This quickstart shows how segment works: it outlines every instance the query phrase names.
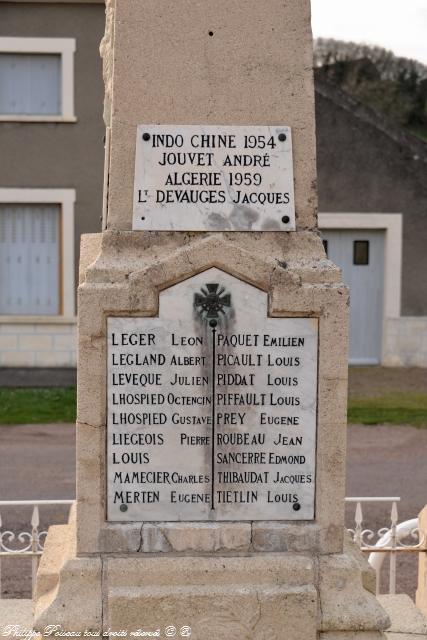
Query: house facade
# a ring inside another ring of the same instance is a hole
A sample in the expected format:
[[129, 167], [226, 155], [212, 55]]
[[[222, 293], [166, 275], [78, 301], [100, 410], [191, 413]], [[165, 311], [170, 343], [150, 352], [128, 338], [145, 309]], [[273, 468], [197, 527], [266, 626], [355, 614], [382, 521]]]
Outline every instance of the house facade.
[[350, 287], [351, 306], [350, 315], [350, 362], [357, 364], [383, 364], [387, 366], [427, 366], [427, 204], [427, 144], [411, 135], [333, 86], [318, 79], [316, 83], [316, 111], [320, 224], [326, 243], [327, 253], [343, 270], [343, 278]]
[[100, 230], [104, 148], [103, 142], [104, 128], [102, 117], [103, 85], [99, 45], [104, 29], [104, 7], [102, 2], [57, 2], [0, 2], [0, 358], [0, 367], [72, 367], [76, 365], [76, 287], [80, 234]]
[[[104, 30], [105, 10], [103, 0], [41, 0], [30, 2], [0, 1], [0, 367], [76, 367], [76, 289], [80, 234], [101, 230], [104, 153], [102, 107], [104, 93], [99, 45]], [[427, 250], [427, 146], [350, 98], [335, 87], [318, 79], [316, 83], [318, 154], [319, 222], [328, 256], [342, 267], [345, 281], [351, 286], [351, 320], [350, 361], [355, 364], [383, 364], [393, 366], [427, 366]]]

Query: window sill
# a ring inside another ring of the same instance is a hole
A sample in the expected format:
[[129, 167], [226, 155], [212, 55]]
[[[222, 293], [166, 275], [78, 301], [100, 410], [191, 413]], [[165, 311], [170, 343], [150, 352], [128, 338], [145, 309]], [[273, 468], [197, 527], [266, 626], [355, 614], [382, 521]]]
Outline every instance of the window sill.
[[73, 116], [66, 116], [68, 117], [57, 115], [50, 116], [24, 115], [6, 115], [2, 114], [4, 115], [0, 115], [0, 122], [20, 122], [43, 123], [73, 123], [77, 122], [77, 118]]
[[3, 324], [77, 324], [77, 317], [73, 316], [57, 316], [53, 315], [51, 316], [47, 315], [41, 316], [33, 315], [0, 315], [0, 325]]

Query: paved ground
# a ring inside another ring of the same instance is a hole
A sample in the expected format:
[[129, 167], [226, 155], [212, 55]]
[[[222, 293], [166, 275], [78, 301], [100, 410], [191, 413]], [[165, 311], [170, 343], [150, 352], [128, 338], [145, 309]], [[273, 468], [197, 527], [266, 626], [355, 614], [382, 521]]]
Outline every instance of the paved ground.
[[[347, 496], [401, 496], [402, 502], [399, 511], [399, 520], [415, 517], [427, 501], [427, 477], [426, 468], [427, 430], [404, 426], [361, 426], [355, 425], [348, 428], [348, 453]], [[75, 478], [75, 450], [74, 425], [62, 424], [32, 425], [0, 426], [0, 499], [7, 500], [73, 498]], [[3, 592], [6, 597], [29, 597], [29, 561], [25, 559], [3, 559]], [[416, 554], [404, 554], [399, 564], [398, 591], [414, 596], [416, 577]], [[11, 508], [1, 510], [4, 528], [18, 531], [27, 528], [31, 513], [29, 509], [17, 511]], [[385, 504], [365, 507], [365, 526], [372, 529], [387, 526], [389, 511]], [[62, 507], [40, 509], [42, 525], [48, 523], [62, 523], [66, 521], [66, 509]], [[347, 525], [351, 526], [353, 508], [347, 507]]]
[[[74, 424], [52, 424], [48, 425], [18, 425], [12, 426], [0, 425], [0, 500], [57, 499], [73, 499], [75, 495], [75, 433]], [[2, 588], [5, 597], [30, 597], [30, 559], [22, 558], [14, 559], [2, 558]], [[1, 512], [3, 530], [12, 530], [18, 532], [31, 529], [30, 523], [32, 507], [24, 507], [17, 510], [10, 507], [2, 507]], [[41, 531], [47, 525], [67, 522], [67, 507], [40, 507]]]
[[404, 393], [409, 392], [423, 394], [427, 394], [427, 368], [390, 368], [374, 366], [360, 367], [349, 367], [349, 397], [369, 398], [396, 393]]
[[[427, 503], [427, 467], [426, 463], [427, 441], [427, 429], [419, 429], [407, 426], [367, 426], [353, 425], [348, 428], [347, 483], [346, 496], [401, 496], [401, 503], [398, 508], [400, 521], [411, 519], [417, 516], [422, 507]], [[417, 570], [417, 554], [404, 553], [398, 558], [398, 593], [406, 593], [414, 598]], [[385, 504], [371, 505], [364, 508], [364, 527], [371, 529], [377, 529], [388, 524], [389, 509]], [[347, 526], [351, 525], [350, 513], [352, 509], [347, 505]]]
[[77, 377], [76, 368], [36, 368], [32, 367], [18, 368], [0, 367], [0, 387], [19, 387], [29, 387], [33, 388], [48, 387], [58, 387], [75, 386]]

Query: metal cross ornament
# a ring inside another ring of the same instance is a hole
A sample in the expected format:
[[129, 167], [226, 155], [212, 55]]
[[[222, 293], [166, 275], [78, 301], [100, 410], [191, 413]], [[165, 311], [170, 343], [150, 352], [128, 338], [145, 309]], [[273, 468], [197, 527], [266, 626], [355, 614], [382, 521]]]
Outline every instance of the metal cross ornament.
[[217, 283], [209, 283], [202, 287], [201, 288], [201, 293], [196, 293], [194, 296], [194, 306], [201, 315], [207, 319], [218, 319], [221, 314], [225, 315], [225, 308], [231, 308], [231, 294], [225, 293], [225, 288]]

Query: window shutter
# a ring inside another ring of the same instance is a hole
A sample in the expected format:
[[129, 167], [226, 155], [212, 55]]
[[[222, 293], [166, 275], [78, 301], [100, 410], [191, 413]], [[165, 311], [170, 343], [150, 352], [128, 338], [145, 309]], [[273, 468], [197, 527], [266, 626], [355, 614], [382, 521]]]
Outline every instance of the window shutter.
[[38, 54], [0, 53], [0, 114], [29, 115], [56, 115], [61, 114], [61, 54]]
[[0, 313], [10, 315], [57, 315], [60, 310], [59, 286], [60, 248], [59, 232], [60, 226], [60, 205], [42, 205], [37, 204], [23, 205], [13, 204], [9, 205], [3, 204], [0, 208]]

